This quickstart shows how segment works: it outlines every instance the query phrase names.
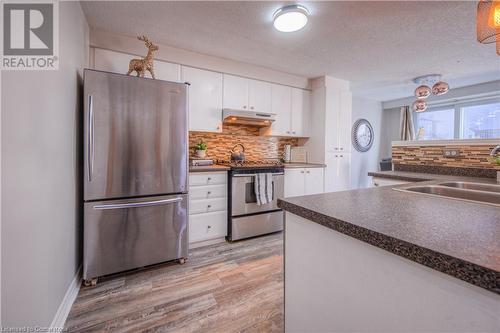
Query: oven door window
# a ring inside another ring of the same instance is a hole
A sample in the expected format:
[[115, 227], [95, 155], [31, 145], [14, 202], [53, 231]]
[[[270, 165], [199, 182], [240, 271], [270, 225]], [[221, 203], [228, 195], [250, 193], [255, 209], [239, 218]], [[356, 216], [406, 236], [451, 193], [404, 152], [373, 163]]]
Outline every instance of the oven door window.
[[[253, 180], [252, 182], [245, 183], [245, 203], [248, 204], [256, 203], [257, 202], [255, 194], [255, 188]], [[272, 200], [274, 200], [275, 194], [275, 185], [273, 180], [272, 182]]]

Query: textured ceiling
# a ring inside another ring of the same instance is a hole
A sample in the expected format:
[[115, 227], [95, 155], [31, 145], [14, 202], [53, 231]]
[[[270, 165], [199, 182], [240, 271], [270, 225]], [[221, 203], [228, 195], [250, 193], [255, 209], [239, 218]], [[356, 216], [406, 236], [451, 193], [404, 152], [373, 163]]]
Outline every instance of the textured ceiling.
[[81, 2], [90, 27], [131, 36], [146, 34], [159, 43], [207, 54], [263, 66], [294, 74], [310, 77], [328, 75], [351, 81], [354, 91], [369, 97], [384, 100], [411, 95], [414, 86], [409, 80], [414, 77], [430, 73], [442, 73], [451, 86], [455, 87], [500, 79], [500, 56], [496, 56], [495, 45], [482, 45], [476, 42], [475, 29], [476, 1], [426, 1], [420, 2], [400, 1], [396, 2], [382, 1], [302, 2], [311, 12], [309, 24], [301, 31], [287, 34], [276, 31], [272, 25], [272, 13], [286, 2], [271, 1], [255, 2], [226, 1], [222, 2], [204, 1], [200, 2], [100, 1]]

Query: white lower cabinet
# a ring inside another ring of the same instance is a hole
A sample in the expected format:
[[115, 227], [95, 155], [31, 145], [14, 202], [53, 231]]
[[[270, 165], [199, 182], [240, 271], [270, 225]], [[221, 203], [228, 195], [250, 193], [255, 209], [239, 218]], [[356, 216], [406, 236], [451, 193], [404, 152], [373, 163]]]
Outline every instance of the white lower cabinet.
[[323, 193], [324, 175], [324, 168], [299, 168], [297, 169], [285, 169], [285, 178], [284, 191], [285, 197], [290, 197]]
[[223, 241], [227, 234], [227, 172], [200, 172], [198, 173], [190, 173], [189, 178], [189, 238], [190, 248], [196, 247], [206, 243], [219, 240]]

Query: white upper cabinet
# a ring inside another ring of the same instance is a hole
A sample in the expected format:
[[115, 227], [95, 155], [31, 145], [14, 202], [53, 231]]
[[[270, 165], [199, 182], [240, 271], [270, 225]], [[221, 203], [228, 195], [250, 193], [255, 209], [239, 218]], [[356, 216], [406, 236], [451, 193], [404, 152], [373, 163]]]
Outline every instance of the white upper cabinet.
[[308, 118], [310, 115], [309, 108], [310, 110], [310, 92], [302, 89], [292, 88], [291, 109], [291, 132], [293, 136], [308, 136]]
[[243, 78], [231, 75], [223, 74], [223, 107], [226, 108], [240, 110], [248, 110], [248, 79]]
[[266, 82], [243, 78], [231, 75], [224, 74], [224, 83], [223, 104], [225, 108], [269, 113], [271, 109], [271, 84]]
[[326, 122], [331, 125], [326, 133], [325, 143], [327, 152], [339, 153], [344, 152], [351, 152], [351, 135], [352, 93], [348, 91], [337, 91], [330, 93], [329, 98], [327, 101], [327, 108], [329, 111], [326, 116], [327, 118]]
[[276, 120], [271, 127], [271, 131], [273, 135], [280, 135], [287, 136], [291, 135], [291, 87], [275, 84], [271, 84], [271, 113], [275, 113], [277, 115]]
[[260, 81], [248, 79], [248, 108], [250, 111], [254, 111], [267, 113], [271, 113], [271, 84], [267, 82]]
[[222, 105], [223, 83], [222, 74], [220, 73], [182, 66], [182, 82], [190, 82], [189, 93], [189, 130], [194, 131], [217, 132], [222, 132]]
[[[130, 60], [134, 58], [142, 58], [137, 56], [129, 54], [101, 49], [95, 48], [94, 69], [110, 72], [125, 74], [127, 73]], [[157, 79], [176, 82], [180, 82], [180, 65], [157, 60], [154, 60], [154, 66], [155, 78]], [[150, 77], [149, 72], [146, 72], [145, 77]], [[131, 75], [136, 75], [134, 71]], [[147, 52], [145, 48], [145, 53]]]

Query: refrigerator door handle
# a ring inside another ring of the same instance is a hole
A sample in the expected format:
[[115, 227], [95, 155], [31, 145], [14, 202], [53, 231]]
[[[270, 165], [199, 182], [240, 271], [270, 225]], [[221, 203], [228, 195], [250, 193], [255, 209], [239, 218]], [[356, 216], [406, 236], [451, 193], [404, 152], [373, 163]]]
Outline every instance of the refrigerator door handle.
[[94, 160], [94, 125], [93, 102], [93, 96], [88, 94], [88, 105], [89, 109], [88, 118], [88, 131], [87, 150], [88, 182], [92, 181], [92, 177]]
[[154, 206], [163, 205], [174, 203], [176, 203], [182, 201], [183, 199], [182, 197], [178, 197], [176, 198], [166, 199], [154, 201], [139, 202], [133, 203], [117, 204], [99, 205], [93, 206], [93, 209], [103, 210], [114, 209], [124, 209], [140, 207]]

